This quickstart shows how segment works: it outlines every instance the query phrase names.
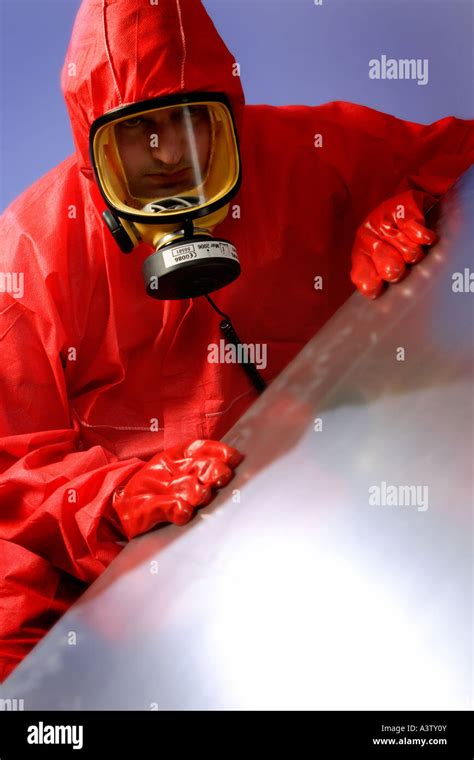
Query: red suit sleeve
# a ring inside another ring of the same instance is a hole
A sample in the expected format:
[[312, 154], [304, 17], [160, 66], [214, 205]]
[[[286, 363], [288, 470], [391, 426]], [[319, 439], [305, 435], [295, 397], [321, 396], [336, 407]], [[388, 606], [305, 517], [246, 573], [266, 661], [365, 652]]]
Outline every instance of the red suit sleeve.
[[398, 186], [396, 192], [402, 192], [409, 189], [422, 190], [436, 197], [441, 197], [474, 162], [474, 120], [464, 121], [451, 116], [428, 125], [412, 124], [404, 121], [412, 135], [414, 150], [413, 158], [407, 160], [405, 174]]
[[61, 324], [53, 307], [39, 269], [40, 253], [25, 236], [11, 233], [6, 224], [2, 224], [2, 245], [15, 247], [4, 251], [1, 272], [24, 274], [24, 296], [17, 297], [5, 287], [0, 294], [0, 348], [2, 360], [0, 367], [0, 545], [2, 576], [0, 594], [0, 681], [5, 678], [84, 589], [99, 576], [121, 549], [123, 540], [111, 506], [113, 490], [144, 465], [138, 458], [119, 461], [115, 455], [99, 445], [82, 451], [80, 435], [71, 419], [66, 383], [60, 355]]
[[373, 209], [385, 200], [405, 190], [414, 189], [423, 190], [437, 197], [443, 195], [451, 186], [474, 162], [474, 120], [464, 120], [451, 116], [427, 125], [409, 122], [364, 106], [338, 101], [314, 108], [313, 130], [323, 136], [323, 155], [333, 166], [343, 181], [350, 196], [351, 211], [354, 215], [354, 221], [357, 227]]

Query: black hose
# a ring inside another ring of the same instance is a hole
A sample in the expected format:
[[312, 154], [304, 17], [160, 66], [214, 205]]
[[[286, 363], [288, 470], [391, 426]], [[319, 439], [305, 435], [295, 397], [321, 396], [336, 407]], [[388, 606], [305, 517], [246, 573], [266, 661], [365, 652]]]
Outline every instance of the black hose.
[[[219, 327], [225, 338], [228, 343], [233, 345], [237, 348], [241, 345], [243, 345], [239, 338], [231, 321], [230, 317], [219, 309], [210, 297], [206, 295], [207, 299], [216, 312], [220, 314], [224, 319], [220, 323]], [[254, 363], [249, 361], [250, 362], [240, 362], [243, 368], [256, 390], [261, 393], [266, 389], [267, 385]]]

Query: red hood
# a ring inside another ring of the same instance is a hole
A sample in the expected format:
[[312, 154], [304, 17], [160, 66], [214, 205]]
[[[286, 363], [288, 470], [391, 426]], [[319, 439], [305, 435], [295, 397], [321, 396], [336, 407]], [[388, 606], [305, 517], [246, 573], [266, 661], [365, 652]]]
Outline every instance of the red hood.
[[116, 107], [166, 95], [202, 90], [226, 92], [232, 103], [236, 120], [239, 126], [244, 97], [239, 76], [233, 76], [234, 59], [220, 37], [200, 0], [160, 0], [156, 6], [148, 0], [83, 0], [76, 19], [61, 76], [61, 85], [69, 113], [81, 172], [87, 177], [92, 178], [88, 147], [90, 125], [100, 116]]

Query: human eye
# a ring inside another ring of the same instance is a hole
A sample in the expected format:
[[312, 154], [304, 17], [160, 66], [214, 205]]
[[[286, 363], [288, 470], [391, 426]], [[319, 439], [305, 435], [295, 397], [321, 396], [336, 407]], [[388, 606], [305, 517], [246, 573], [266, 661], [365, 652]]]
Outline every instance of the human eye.
[[119, 123], [119, 127], [127, 129], [133, 129], [143, 125], [146, 120], [141, 117], [132, 117]]
[[205, 117], [207, 113], [207, 110], [205, 106], [198, 105], [196, 106], [191, 106], [189, 107], [189, 111], [190, 115], [193, 120], [199, 120]]

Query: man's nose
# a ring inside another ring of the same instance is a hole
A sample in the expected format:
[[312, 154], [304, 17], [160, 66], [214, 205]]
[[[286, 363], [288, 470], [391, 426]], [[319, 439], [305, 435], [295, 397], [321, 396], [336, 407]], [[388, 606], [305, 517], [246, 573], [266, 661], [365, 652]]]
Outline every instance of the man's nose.
[[[166, 125], [156, 129], [157, 140], [150, 139], [151, 150], [151, 154], [154, 159], [168, 165], [176, 165], [180, 163], [184, 153], [184, 144], [182, 134], [172, 125]], [[155, 145], [156, 141], [159, 144]]]

